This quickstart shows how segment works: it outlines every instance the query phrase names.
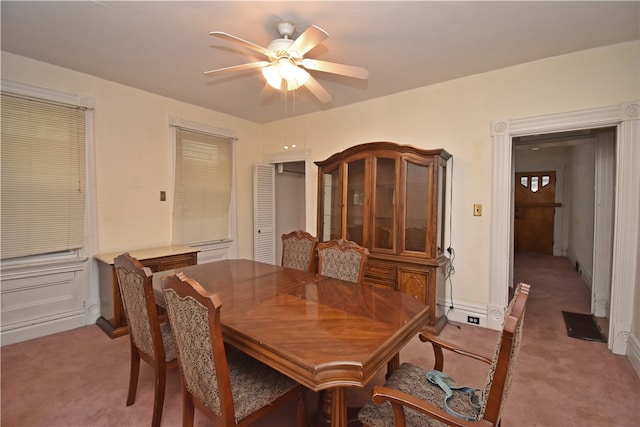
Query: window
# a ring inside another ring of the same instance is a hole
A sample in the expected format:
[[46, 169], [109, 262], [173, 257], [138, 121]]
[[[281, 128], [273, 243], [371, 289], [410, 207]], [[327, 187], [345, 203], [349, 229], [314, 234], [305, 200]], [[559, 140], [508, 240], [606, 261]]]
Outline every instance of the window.
[[2, 143], [1, 156], [1, 247], [2, 259], [8, 259], [80, 249], [84, 246], [85, 202], [85, 181], [86, 108], [32, 97], [16, 93], [3, 91], [1, 95]]
[[232, 192], [233, 138], [225, 135], [217, 135], [176, 126], [175, 131], [176, 152], [175, 189], [173, 216], [173, 240], [175, 244], [194, 244], [227, 240], [231, 238], [230, 227], [230, 212]]
[[[520, 177], [520, 184], [524, 187], [529, 187], [529, 180], [530, 182], [530, 189], [533, 193], [538, 192], [540, 188], [543, 188], [550, 184], [550, 175], [534, 176], [528, 176], [524, 175]], [[540, 184], [541, 181], [541, 186]]]

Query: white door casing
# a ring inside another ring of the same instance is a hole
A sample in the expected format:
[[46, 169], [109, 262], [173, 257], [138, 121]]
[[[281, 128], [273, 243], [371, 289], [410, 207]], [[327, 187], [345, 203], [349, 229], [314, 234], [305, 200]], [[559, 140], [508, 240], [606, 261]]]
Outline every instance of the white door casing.
[[593, 269], [591, 295], [592, 299], [591, 312], [598, 317], [609, 317], [611, 289], [613, 238], [615, 181], [615, 143], [613, 131], [598, 132], [596, 143], [595, 181], [594, 228]]
[[615, 354], [626, 354], [627, 342], [629, 337], [633, 312], [633, 293], [638, 279], [636, 266], [638, 253], [638, 220], [640, 208], [640, 195], [637, 189], [640, 183], [640, 146], [637, 142], [640, 137], [640, 101], [636, 100], [612, 106], [529, 118], [495, 120], [491, 122], [492, 146], [492, 213], [491, 224], [488, 326], [498, 331], [502, 326], [508, 295], [508, 289], [513, 277], [512, 228], [512, 183], [513, 163], [512, 138], [526, 135], [613, 126], [617, 126], [616, 163], [616, 190], [614, 214], [614, 235], [611, 284], [611, 310], [608, 345]]

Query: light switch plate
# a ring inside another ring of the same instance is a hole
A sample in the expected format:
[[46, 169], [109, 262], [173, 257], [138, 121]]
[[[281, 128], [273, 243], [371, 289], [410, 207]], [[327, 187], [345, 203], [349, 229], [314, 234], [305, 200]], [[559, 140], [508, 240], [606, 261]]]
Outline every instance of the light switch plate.
[[474, 204], [473, 208], [473, 212], [474, 216], [482, 216], [482, 204]]

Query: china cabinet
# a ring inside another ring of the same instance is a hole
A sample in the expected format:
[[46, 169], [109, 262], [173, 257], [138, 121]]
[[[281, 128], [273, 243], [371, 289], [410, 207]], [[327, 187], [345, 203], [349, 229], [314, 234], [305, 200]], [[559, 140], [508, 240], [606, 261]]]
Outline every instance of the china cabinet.
[[446, 323], [444, 302], [445, 276], [448, 259], [445, 254], [444, 216], [447, 160], [452, 156], [442, 148], [429, 150], [388, 142], [372, 142], [351, 147], [315, 164], [319, 167], [318, 184], [318, 208], [317, 237], [320, 242], [341, 238], [351, 240], [369, 249], [370, 254], [365, 270], [364, 283], [371, 286], [386, 287], [412, 295], [429, 306], [428, 330], [438, 334]]

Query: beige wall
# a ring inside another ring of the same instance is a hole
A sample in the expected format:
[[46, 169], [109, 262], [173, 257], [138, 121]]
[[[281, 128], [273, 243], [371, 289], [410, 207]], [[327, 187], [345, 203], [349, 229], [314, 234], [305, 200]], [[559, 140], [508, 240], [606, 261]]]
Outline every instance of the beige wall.
[[[95, 103], [95, 149], [98, 225], [98, 252], [102, 253], [149, 247], [171, 245], [172, 186], [172, 174], [173, 164], [169, 115], [210, 126], [235, 130], [239, 139], [237, 146], [238, 165], [236, 178], [238, 188], [250, 189], [252, 185], [252, 165], [259, 155], [261, 144], [261, 126], [251, 122], [142, 91], [108, 81], [11, 54], [2, 51], [2, 79], [73, 94], [80, 94], [92, 97]], [[251, 223], [252, 201], [251, 191], [241, 191], [237, 203], [238, 212], [242, 213], [238, 229], [238, 256], [251, 258], [253, 254]], [[160, 190], [167, 191], [167, 202], [160, 202]]]
[[[489, 290], [489, 249], [491, 206], [491, 146], [490, 121], [497, 119], [513, 119], [613, 105], [625, 101], [636, 99], [640, 96], [640, 42], [631, 42], [547, 59], [443, 83], [382, 98], [351, 106], [303, 116], [266, 125], [263, 142], [265, 152], [281, 151], [280, 141], [290, 134], [295, 121], [298, 148], [312, 150], [314, 160], [320, 160], [351, 145], [373, 141], [385, 140], [427, 148], [445, 147], [454, 157], [452, 235], [451, 244], [456, 252], [453, 282], [455, 298], [468, 303], [486, 307]], [[474, 217], [471, 210], [474, 203], [483, 203], [483, 217]], [[315, 215], [315, 206], [310, 214]]]
[[[486, 307], [488, 299], [490, 218], [491, 214], [491, 146], [490, 121], [494, 119], [519, 118], [612, 105], [640, 97], [640, 42], [631, 42], [543, 60], [438, 84], [351, 106], [294, 118], [299, 149], [310, 149], [316, 161], [352, 145], [372, 141], [385, 140], [427, 148], [444, 147], [454, 155], [452, 233], [451, 244], [456, 250], [454, 285], [456, 299]], [[282, 150], [280, 142], [291, 137], [291, 119], [264, 126], [127, 87], [90, 76], [2, 52], [2, 78], [55, 90], [92, 96], [95, 101], [95, 129], [99, 247], [100, 252], [170, 244], [171, 200], [159, 202], [159, 191], [171, 189], [171, 150], [168, 123], [169, 115], [217, 127], [235, 129], [239, 138], [237, 157], [238, 210], [238, 257], [252, 257], [252, 166], [261, 152], [272, 153]], [[472, 217], [473, 203], [483, 203], [483, 217]], [[315, 207], [307, 213], [315, 217]]]

